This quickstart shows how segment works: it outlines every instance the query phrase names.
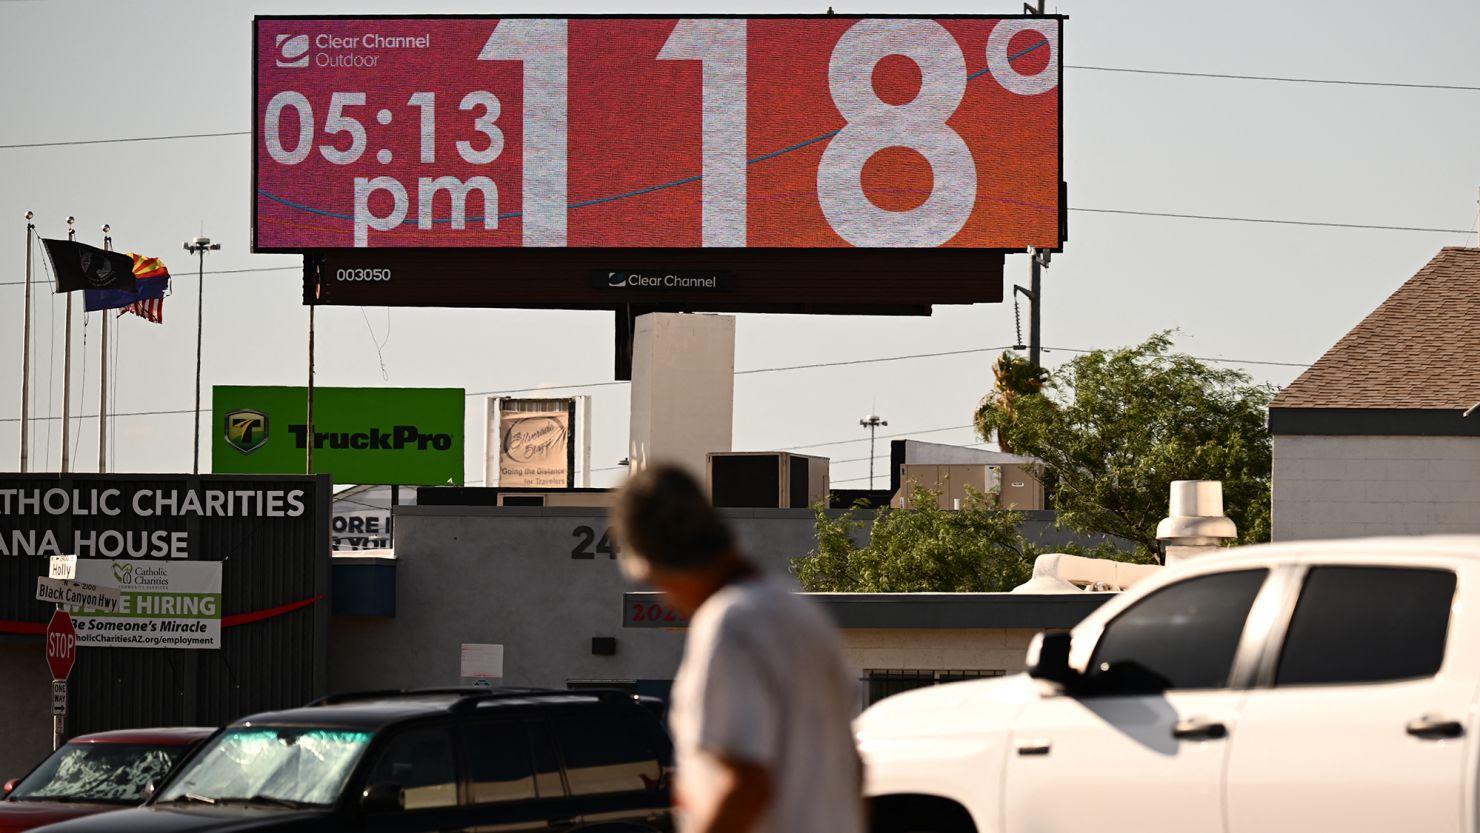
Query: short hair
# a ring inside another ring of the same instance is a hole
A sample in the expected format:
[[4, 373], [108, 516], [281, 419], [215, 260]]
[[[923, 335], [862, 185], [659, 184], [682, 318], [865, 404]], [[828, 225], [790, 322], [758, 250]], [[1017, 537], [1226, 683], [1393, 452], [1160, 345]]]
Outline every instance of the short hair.
[[675, 466], [658, 464], [639, 472], [620, 488], [611, 514], [624, 559], [634, 557], [648, 569], [662, 571], [699, 570], [720, 560], [734, 549], [734, 536], [725, 521], [711, 505], [698, 482], [685, 471]]

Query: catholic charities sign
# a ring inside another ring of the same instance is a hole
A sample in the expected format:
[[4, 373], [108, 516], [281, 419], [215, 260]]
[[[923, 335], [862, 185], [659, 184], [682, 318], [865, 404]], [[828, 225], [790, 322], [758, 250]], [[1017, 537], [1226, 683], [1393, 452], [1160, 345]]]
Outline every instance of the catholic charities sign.
[[218, 561], [130, 561], [81, 558], [77, 564], [77, 581], [119, 591], [120, 603], [113, 612], [79, 607], [70, 608], [80, 647], [121, 647], [215, 649], [220, 648], [221, 627], [222, 563]]

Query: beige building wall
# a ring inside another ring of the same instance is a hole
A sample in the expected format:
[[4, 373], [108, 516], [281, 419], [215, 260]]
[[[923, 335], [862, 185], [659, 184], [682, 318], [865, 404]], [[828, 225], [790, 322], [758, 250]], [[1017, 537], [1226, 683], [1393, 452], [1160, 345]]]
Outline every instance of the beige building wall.
[[663, 313], [652, 313], [638, 317], [634, 331], [629, 458], [632, 472], [659, 462], [678, 463], [703, 483], [706, 473], [706, 454], [732, 450], [735, 326], [734, 316]]
[[1276, 541], [1385, 535], [1480, 533], [1480, 437], [1425, 437], [1278, 435], [1273, 437], [1273, 537]]
[[861, 678], [866, 671], [898, 670], [949, 671], [1002, 671], [1009, 674], [1023, 671], [1028, 643], [1038, 631], [1034, 629], [911, 629], [843, 629], [845, 657]]

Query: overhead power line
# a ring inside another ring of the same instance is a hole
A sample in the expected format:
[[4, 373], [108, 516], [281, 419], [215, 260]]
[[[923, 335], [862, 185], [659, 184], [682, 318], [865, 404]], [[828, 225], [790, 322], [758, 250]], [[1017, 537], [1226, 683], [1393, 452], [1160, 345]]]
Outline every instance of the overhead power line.
[[1071, 207], [1067, 210], [1074, 212], [1201, 220], [1250, 223], [1369, 230], [1384, 230], [1435, 233], [1449, 233], [1467, 235], [1475, 234], [1475, 229], [1460, 229], [1400, 226], [1376, 224], [1366, 224], [1318, 221], [1194, 214], [1118, 209]]
[[[302, 272], [302, 266], [285, 266], [283, 267], [261, 267], [219, 270], [207, 270], [203, 273], [207, 275], [232, 274], [283, 271], [289, 271]], [[25, 281], [2, 281], [0, 286], [23, 285]], [[33, 285], [39, 285], [40, 281], [33, 279]]]
[[11, 149], [126, 143], [146, 142], [250, 135], [251, 131], [230, 131], [224, 132], [163, 135], [130, 137], [23, 143], [0, 145], [0, 150]]
[[[1330, 79], [1224, 73], [1213, 73], [1142, 68], [1066, 64], [1064, 68], [1073, 70], [1173, 77], [1306, 84], [1477, 92], [1480, 86], [1348, 79]], [[241, 136], [250, 136], [251, 130], [197, 133], [20, 143], [0, 144], [0, 150], [179, 140]]]
[[[879, 357], [802, 365], [782, 366], [736, 371], [736, 375], [768, 373], [858, 365], [997, 352], [1011, 348], [1005, 346], [988, 347]], [[603, 381], [583, 384], [556, 385], [466, 393], [467, 397], [590, 388], [631, 384], [627, 381]], [[1218, 357], [1193, 356], [1196, 360], [1215, 363], [1306, 368], [1310, 364], [1304, 363]], [[193, 409], [177, 409], [128, 412], [110, 412], [110, 417], [151, 416], [195, 413]], [[879, 439], [968, 428], [972, 426], [953, 427], [878, 436]], [[1044, 346], [1043, 350], [1077, 353], [1093, 352], [1087, 349]], [[828, 442], [780, 450], [794, 450], [838, 444]], [[33, 421], [61, 420], [59, 416], [33, 417]], [[20, 422], [18, 417], [0, 418], [0, 423]], [[95, 419], [96, 415], [79, 414], [72, 419]], [[846, 440], [838, 442], [852, 442], [856, 440]]]
[[1106, 72], [1180, 77], [1330, 85], [1461, 91], [1480, 91], [1480, 86], [1454, 85], [1377, 81], [1365, 81], [1346, 79], [1328, 79], [1196, 72], [1082, 65], [1065, 65], [1065, 69]]

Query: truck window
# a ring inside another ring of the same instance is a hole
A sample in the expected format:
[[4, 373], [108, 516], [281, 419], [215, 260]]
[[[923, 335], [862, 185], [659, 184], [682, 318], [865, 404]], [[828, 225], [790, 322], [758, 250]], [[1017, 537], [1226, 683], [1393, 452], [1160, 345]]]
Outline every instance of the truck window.
[[406, 810], [456, 806], [458, 802], [456, 774], [451, 736], [446, 728], [437, 727], [411, 730], [396, 736], [385, 749], [368, 780], [368, 784], [395, 783], [404, 788]]
[[1225, 687], [1248, 613], [1268, 571], [1263, 568], [1219, 573], [1192, 578], [1158, 590], [1127, 609], [1106, 626], [1087, 670], [1091, 691], [1109, 694], [1175, 689], [1215, 689]]
[[1437, 673], [1443, 661], [1449, 616], [1456, 585], [1456, 575], [1446, 570], [1332, 566], [1317, 566], [1307, 573], [1276, 670], [1276, 686], [1378, 682], [1427, 677]]
[[624, 715], [614, 712], [591, 713], [563, 716], [553, 724], [565, 763], [570, 792], [574, 795], [588, 795], [619, 792], [657, 790], [661, 780], [660, 764], [639, 715]]
[[535, 775], [528, 731], [524, 723], [510, 722], [467, 725], [462, 731], [466, 751], [472, 803], [505, 802], [536, 798]]

